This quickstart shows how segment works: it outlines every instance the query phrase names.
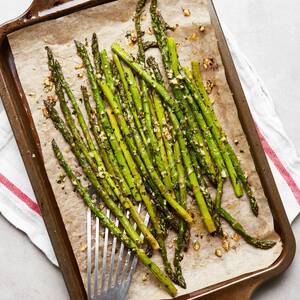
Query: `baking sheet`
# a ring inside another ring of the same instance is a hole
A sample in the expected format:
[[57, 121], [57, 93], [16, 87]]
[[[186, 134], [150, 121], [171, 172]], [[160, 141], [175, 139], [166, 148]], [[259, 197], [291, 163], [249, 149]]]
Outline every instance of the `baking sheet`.
[[[45, 92], [43, 81], [49, 74], [45, 46], [50, 46], [61, 63], [67, 80], [71, 85], [76, 96], [80, 98], [80, 85], [87, 84], [85, 77], [79, 79], [78, 74], [84, 74], [84, 70], [74, 68], [81, 64], [81, 60], [77, 57], [73, 39], [84, 41], [86, 37], [89, 43], [93, 32], [98, 34], [100, 45], [108, 49], [113, 41], [118, 41], [131, 52], [136, 51], [125, 38], [126, 33], [134, 29], [132, 18], [135, 8], [136, 0], [123, 0], [92, 8], [58, 19], [34, 25], [11, 34], [9, 38], [19, 76], [28, 101], [40, 140], [46, 168], [84, 281], [86, 284], [86, 231], [85, 226], [86, 210], [82, 201], [74, 192], [69, 182], [58, 184], [57, 180], [62, 173], [52, 153], [51, 141], [54, 137], [76, 169], [80, 170], [60, 135], [54, 128], [50, 120], [46, 120], [42, 113], [43, 101], [50, 94]], [[245, 137], [241, 128], [232, 96], [227, 84], [213, 29], [211, 25], [206, 1], [191, 0], [187, 1], [165, 0], [158, 5], [169, 25], [179, 25], [173, 34], [178, 44], [178, 49], [181, 63], [185, 66], [193, 59], [202, 61], [204, 57], [213, 57], [219, 65], [217, 69], [203, 72], [204, 78], [212, 80], [215, 84], [211, 96], [215, 101], [214, 106], [221, 123], [237, 152], [253, 186], [260, 208], [260, 216], [256, 219], [250, 210], [246, 197], [237, 200], [228, 181], [224, 187], [223, 205], [244, 224], [247, 230], [254, 235], [265, 238], [279, 239], [274, 230], [272, 217], [251, 157]], [[187, 290], [179, 289], [179, 295], [228, 279], [269, 266], [281, 254], [282, 246], [280, 242], [271, 250], [265, 251], [256, 249], [248, 245], [242, 240], [236, 241], [229, 237], [232, 250], [225, 252], [222, 247], [222, 241], [217, 238], [210, 238], [206, 234], [197, 208], [191, 202], [191, 208], [197, 219], [192, 231], [191, 243], [197, 241], [202, 245], [199, 251], [195, 251], [192, 246], [186, 254], [182, 263], [184, 274], [188, 285]], [[145, 296], [149, 299], [159, 299], [168, 297], [165, 290], [158, 285], [156, 280], [150, 276], [146, 281], [142, 280], [146, 271], [143, 266], [139, 266], [130, 289], [130, 299], [139, 299]], [[143, 27], [146, 33], [145, 39], [150, 40], [154, 38], [149, 29], [149, 16], [144, 16]], [[168, 251], [172, 254], [174, 249], [171, 235], [168, 244]], [[217, 247], [223, 250], [221, 259], [214, 254]], [[190, 17], [184, 17], [182, 8], [190, 9]], [[225, 224], [225, 230], [231, 238], [233, 233]], [[159, 255], [155, 255], [153, 259], [161, 266]], [[205, 32], [198, 31], [200, 24], [205, 26]], [[157, 55], [158, 51], [152, 50], [151, 54]], [[236, 140], [240, 141], [237, 146], [232, 142]]]

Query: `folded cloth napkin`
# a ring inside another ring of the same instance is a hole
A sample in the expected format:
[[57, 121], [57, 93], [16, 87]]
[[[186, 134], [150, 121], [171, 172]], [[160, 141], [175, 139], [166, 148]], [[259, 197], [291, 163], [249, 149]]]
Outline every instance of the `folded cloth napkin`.
[[[300, 209], [300, 190], [296, 183], [300, 181], [300, 159], [297, 157], [295, 147], [288, 137], [278, 116], [276, 113], [272, 99], [264, 86], [261, 80], [239, 48], [228, 30], [224, 27], [224, 31], [249, 105], [264, 149], [266, 153], [277, 185], [289, 219], [291, 223], [298, 214]], [[3, 110], [0, 114], [0, 211], [4, 217], [20, 230], [24, 231], [35, 245], [42, 250], [52, 263], [57, 264], [55, 256], [44, 225], [43, 220], [22, 161], [5, 112]]]

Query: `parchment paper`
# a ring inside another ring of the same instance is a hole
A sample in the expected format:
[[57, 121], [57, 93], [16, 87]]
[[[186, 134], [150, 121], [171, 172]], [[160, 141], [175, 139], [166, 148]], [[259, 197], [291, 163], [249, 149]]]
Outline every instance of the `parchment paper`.
[[[267, 267], [273, 263], [281, 253], [282, 247], [279, 237], [274, 230], [272, 217], [251, 157], [245, 137], [240, 124], [232, 96], [227, 83], [217, 45], [217, 41], [211, 24], [206, 1], [194, 0], [185, 1], [165, 0], [159, 2], [162, 13], [169, 24], [179, 26], [173, 34], [177, 41], [181, 65], [188, 65], [192, 59], [202, 61], [206, 57], [213, 57], [218, 65], [218, 69], [203, 71], [204, 78], [212, 80], [215, 84], [211, 96], [215, 101], [214, 107], [231, 143], [237, 152], [253, 186], [260, 209], [260, 216], [256, 219], [251, 212], [246, 198], [236, 199], [228, 179], [224, 189], [223, 205], [243, 224], [250, 233], [261, 238], [273, 238], [279, 242], [272, 250], [259, 250], [248, 245], [242, 240], [236, 241], [232, 239], [233, 231], [224, 223], [225, 231], [229, 234], [230, 252], [224, 252], [221, 239], [208, 237], [202, 223], [198, 210], [192, 202], [190, 206], [196, 217], [196, 224], [192, 229], [191, 242], [199, 241], [201, 248], [196, 252], [191, 245], [182, 262], [183, 272], [187, 282], [187, 290], [179, 289], [179, 295], [247, 273]], [[114, 41], [118, 41], [130, 51], [135, 51], [125, 38], [126, 32], [134, 29], [132, 18], [135, 8], [136, 0], [123, 0], [92, 8], [55, 20], [49, 21], [26, 28], [10, 35], [9, 39], [20, 79], [28, 100], [32, 114], [41, 143], [45, 164], [84, 282], [86, 282], [86, 222], [86, 209], [81, 199], [76, 195], [68, 181], [62, 184], [56, 182], [62, 172], [53, 155], [50, 141], [55, 138], [77, 170], [77, 165], [60, 135], [54, 128], [50, 119], [46, 120], [42, 113], [43, 101], [48, 95], [43, 88], [43, 81], [49, 75], [44, 47], [49, 44], [62, 64], [66, 78], [72, 86], [76, 96], [80, 98], [80, 85], [87, 83], [84, 70], [74, 68], [82, 63], [77, 56], [73, 42], [74, 38], [83, 42], [87, 38], [89, 43], [93, 32], [97, 32], [101, 47], [109, 48]], [[151, 275], [143, 282], [146, 269], [140, 265], [135, 275], [130, 291], [129, 299], [159, 299], [168, 297], [166, 292]], [[143, 24], [146, 34], [145, 39], [150, 41], [154, 38], [149, 29], [149, 16], [145, 16]], [[174, 250], [171, 236], [168, 242], [168, 249], [171, 256]], [[190, 17], [184, 17], [182, 8], [190, 9]], [[214, 252], [218, 248], [222, 249], [223, 257], [217, 257]], [[153, 259], [161, 266], [160, 255], [154, 255]], [[199, 31], [199, 25], [205, 25], [205, 32]], [[157, 50], [152, 50], [151, 54], [158, 55]], [[83, 74], [84, 78], [80, 79], [77, 74]], [[238, 145], [233, 144], [238, 141]]]

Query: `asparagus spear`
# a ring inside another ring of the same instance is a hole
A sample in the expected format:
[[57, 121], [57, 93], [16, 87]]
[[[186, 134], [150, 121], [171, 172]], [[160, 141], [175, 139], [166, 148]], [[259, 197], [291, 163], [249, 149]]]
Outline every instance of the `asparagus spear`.
[[[175, 252], [174, 257], [174, 261], [175, 273], [181, 287], [186, 288], [186, 283], [182, 273], [182, 270], [179, 262], [183, 259], [182, 252], [185, 247], [185, 240], [187, 229], [187, 224], [184, 220], [180, 220], [179, 226], [179, 230], [176, 242]], [[182, 164], [181, 159], [180, 147], [177, 141], [174, 145], [174, 156], [176, 164], [178, 176], [179, 194], [179, 202], [181, 206], [185, 208], [186, 204], [187, 194], [185, 180], [185, 171]]]
[[214, 209], [214, 219], [218, 229], [218, 234], [222, 236], [224, 235], [221, 225], [219, 209], [221, 208], [221, 200], [223, 192], [224, 179], [220, 176], [219, 177], [218, 184], [216, 193]]
[[[125, 77], [125, 73], [119, 59], [116, 55], [112, 55], [117, 68], [121, 81], [119, 86], [118, 86], [120, 93], [124, 90], [127, 97], [122, 97], [125, 108], [129, 115], [132, 113], [137, 129], [138, 127], [138, 131], [140, 134], [142, 138], [143, 136], [144, 135], [140, 133], [143, 132], [142, 126], [137, 115], [135, 108], [132, 104], [132, 95], [129, 89], [129, 86]], [[166, 202], [162, 199], [161, 198], [159, 192], [154, 184], [151, 179], [152, 178], [148, 178], [148, 174], [142, 170], [141, 169], [143, 177], [147, 178], [147, 183], [149, 184], [150, 190], [150, 194], [154, 194], [156, 198], [158, 198], [159, 203], [161, 203], [160, 207], [166, 214], [166, 210], [163, 208], [166, 206]], [[132, 131], [136, 131], [135, 127], [132, 122], [129, 122], [129, 125]], [[170, 219], [169, 216], [168, 219]], [[144, 143], [145, 144], [148, 142]]]
[[[111, 114], [110, 120], [108, 120], [108, 117], [105, 111], [105, 106], [102, 98], [98, 89], [98, 83], [100, 84], [100, 79], [97, 84], [97, 80], [94, 74], [88, 55], [87, 51], [83, 44], [76, 41], [77, 52], [82, 59], [86, 67], [90, 83], [91, 84], [97, 111], [98, 119], [103, 123], [103, 127], [106, 132], [107, 136], [110, 140], [112, 146], [115, 152], [119, 151], [120, 147], [124, 156], [127, 162], [133, 177], [139, 187], [143, 189], [142, 179], [132, 156], [123, 140], [121, 132], [119, 135], [120, 139], [116, 142], [115, 135], [117, 131], [120, 131], [117, 123], [114, 123], [116, 128], [112, 129], [110, 122], [115, 120], [114, 116]], [[137, 162], [142, 173], [145, 174], [146, 170], [143, 162], [138, 155], [135, 155]], [[140, 190], [141, 196], [145, 193], [143, 190]], [[115, 104], [120, 108], [120, 104], [116, 102]]]
[[[126, 154], [125, 156], [129, 159], [131, 168], [131, 171], [137, 180], [141, 180], [141, 178], [136, 168], [128, 150], [126, 147], [125, 143], [123, 142], [121, 138], [121, 134], [118, 134], [120, 143], [124, 153]], [[143, 163], [139, 158], [137, 155], [136, 157], [138, 160], [138, 164], [142, 173], [145, 177], [145, 180], [148, 175]], [[111, 113], [110, 118], [110, 122], [115, 125], [115, 133], [119, 131], [118, 127], [116, 122], [114, 120], [115, 118]], [[121, 109], [121, 105], [116, 100], [114, 103], [118, 108], [120, 111]], [[135, 136], [137, 135], [136, 134], [134, 126], [132, 126], [131, 122], [129, 122], [131, 129], [135, 132]], [[153, 189], [153, 182], [151, 178], [149, 178], [149, 183], [152, 187], [152, 191]], [[110, 76], [107, 76], [106, 80], [111, 80]], [[100, 80], [98, 80], [98, 84], [101, 85]], [[166, 206], [164, 209], [164, 213], [166, 213]], [[111, 86], [114, 83], [110, 83]], [[144, 191], [140, 192], [144, 194]], [[161, 197], [158, 199], [161, 200]]]
[[[67, 94], [71, 102], [77, 116], [78, 121], [83, 133], [90, 151], [94, 154], [95, 159], [101, 166], [101, 159], [103, 159], [104, 165], [104, 169], [108, 169], [107, 170], [109, 174], [117, 176], [119, 179], [123, 189], [127, 196], [131, 194], [130, 188], [127, 183], [123, 179], [119, 169], [115, 166], [117, 166], [113, 155], [108, 155], [106, 150], [104, 150], [102, 144], [98, 143], [100, 154], [100, 158], [97, 150], [87, 125], [77, 101], [69, 85], [65, 79], [62, 72], [61, 68], [59, 64], [57, 64], [57, 70], [56, 74]], [[81, 87], [82, 92], [84, 100], [84, 102], [88, 101], [88, 97], [87, 88]], [[99, 138], [96, 133], [96, 140]], [[114, 166], [110, 160], [116, 164]], [[94, 130], [95, 128], [93, 125], [92, 127]]]
[[55, 141], [53, 139], [52, 145], [54, 153], [60, 165], [65, 171], [67, 175], [72, 183], [75, 189], [78, 193], [83, 199], [86, 204], [91, 210], [99, 219], [104, 226], [109, 229], [111, 233], [115, 236], [137, 255], [140, 260], [153, 274], [168, 290], [171, 296], [175, 296], [177, 291], [175, 287], [168, 277], [162, 272], [156, 264], [152, 262], [150, 258], [146, 255], [143, 249], [139, 248], [135, 241], [132, 240], [117, 227], [114, 224], [110, 219], [108, 219], [101, 209], [95, 205], [88, 192], [82, 185], [80, 181], [74, 174], [69, 166], [66, 162], [62, 154]]
[[231, 226], [231, 227], [243, 237], [247, 243], [257, 248], [264, 249], [269, 249], [275, 246], [276, 242], [275, 241], [267, 240], [260, 240], [256, 238], [251, 236], [247, 233], [242, 225], [224, 209], [220, 208], [219, 210], [221, 217], [225, 219]]
[[163, 85], [158, 83], [151, 75], [151, 73], [145, 70], [139, 63], [135, 61], [133, 57], [126, 52], [118, 43], [114, 43], [111, 47], [112, 51], [117, 55], [125, 62], [140, 76], [153, 88], [157, 91], [157, 92], [162, 98], [171, 108], [173, 112], [178, 113], [181, 118], [183, 115], [177, 100], [176, 100], [170, 96], [167, 90]]
[[96, 77], [98, 78], [102, 76], [103, 74], [102, 70], [100, 66], [101, 66], [101, 59], [99, 50], [99, 46], [97, 37], [96, 33], [93, 33], [92, 37], [92, 41], [91, 48], [92, 46], [92, 51], [94, 62]]
[[[125, 68], [125, 72], [128, 84], [130, 88], [132, 99], [133, 99], [138, 113], [145, 129], [144, 132], [147, 137], [147, 142], [145, 145], [147, 149], [150, 146], [151, 151], [147, 151], [150, 158], [154, 157], [156, 165], [162, 177], [163, 182], [170, 191], [172, 190], [172, 183], [166, 166], [161, 154], [160, 150], [164, 150], [159, 147], [158, 142], [154, 133], [153, 130], [150, 108], [151, 103], [149, 97], [147, 88], [144, 81], [141, 82], [142, 86], [142, 97], [141, 97], [138, 86], [137, 82], [132, 72], [129, 68]], [[144, 101], [141, 101], [143, 97]]]
[[[156, 80], [152, 78], [151, 74], [145, 70], [141, 66], [140, 64], [139, 64], [129, 55], [126, 52], [121, 46], [116, 43], [112, 45], [112, 51], [116, 54], [123, 60], [137, 73], [151, 86], [152, 86], [156, 91], [168, 105], [168, 109], [175, 113], [178, 120], [182, 119], [183, 115], [181, 110], [176, 100], [170, 96], [168, 92], [165, 87]], [[211, 180], [215, 181], [215, 179]]]
[[[70, 88], [64, 79], [59, 63], [53, 59], [52, 53], [49, 53], [50, 50], [48, 50], [49, 56], [49, 67], [52, 73], [52, 77], [54, 81], [56, 90], [60, 104], [61, 109], [64, 115], [71, 132], [78, 144], [80, 148], [93, 168], [95, 172], [101, 173], [102, 177], [106, 180], [104, 182], [106, 190], [111, 194], [110, 190], [113, 190], [114, 194], [119, 198], [123, 199], [123, 195], [115, 184], [110, 175], [106, 170], [102, 160], [98, 154], [95, 147], [94, 143], [91, 138], [85, 121], [80, 109], [74, 96]], [[91, 147], [91, 153], [88, 149], [82, 140], [79, 132], [73, 119], [72, 114], [66, 103], [64, 95], [62, 90], [63, 86], [67, 92], [72, 103], [76, 113], [78, 117], [79, 123], [83, 130], [84, 135], [87, 136], [88, 145]], [[95, 158], [97, 166], [91, 163], [91, 157]], [[123, 203], [127, 203], [124, 200]]]
[[[80, 43], [76, 41], [76, 45], [78, 53], [83, 60], [88, 72], [88, 76], [92, 87], [92, 89], [97, 107], [98, 114], [100, 114], [100, 119], [102, 119], [105, 123], [103, 127], [106, 129], [110, 128], [110, 125], [107, 124], [104, 104], [100, 94], [98, 90], [95, 76], [94, 76], [91, 64], [89, 60], [87, 52], [84, 46]], [[139, 176], [132, 158], [125, 144], [121, 143], [120, 145], [128, 163], [129, 167], [131, 168], [131, 172], [135, 172], [134, 176]], [[165, 191], [168, 195], [170, 202], [171, 200], [176, 207], [177, 204], [178, 209], [191, 221], [192, 219], [187, 212], [180, 207], [173, 199], [166, 190], [162, 183], [160, 188]], [[141, 162], [137, 154], [136, 159], [139, 159], [139, 168], [143, 167], [143, 162]], [[114, 132], [110, 132], [112, 133], [107, 136], [110, 136]], [[111, 115], [111, 122], [113, 117], [112, 115]], [[138, 184], [142, 184], [139, 181]], [[115, 124], [117, 127], [119, 125]], [[120, 138], [120, 143], [122, 140]], [[122, 136], [120, 133], [120, 137]], [[116, 134], [116, 127], [115, 132]], [[140, 180], [141, 182], [141, 177]]]
[[[173, 185], [177, 185], [177, 176], [178, 176], [174, 158], [173, 147], [174, 142], [170, 127], [167, 120], [167, 115], [163, 105], [159, 96], [154, 89], [153, 92], [153, 103], [155, 108], [157, 119], [164, 144], [166, 151], [169, 167], [173, 184]], [[154, 72], [153, 68], [155, 68], [155, 60], [153, 57], [149, 57], [147, 60], [148, 65], [152, 70]], [[160, 84], [163, 84], [163, 80], [160, 74], [154, 74]]]
[[[174, 276], [173, 271], [171, 267], [171, 265], [168, 260], [166, 248], [165, 243], [163, 239], [163, 233], [161, 229], [160, 225], [156, 216], [154, 213], [150, 214], [150, 215], [154, 225], [154, 231], [157, 237], [158, 242], [160, 246], [160, 250], [165, 270], [169, 277], [174, 281]], [[120, 138], [120, 135], [115, 119], [111, 113], [110, 114], [110, 110], [108, 110], [108, 114], [110, 118], [111, 122], [112, 125], [115, 126], [115, 131]], [[120, 64], [119, 65], [119, 70], [122, 71], [121, 68], [122, 68]], [[132, 127], [131, 128], [135, 130], [135, 129], [136, 128]], [[123, 74], [125, 73], [120, 73]]]

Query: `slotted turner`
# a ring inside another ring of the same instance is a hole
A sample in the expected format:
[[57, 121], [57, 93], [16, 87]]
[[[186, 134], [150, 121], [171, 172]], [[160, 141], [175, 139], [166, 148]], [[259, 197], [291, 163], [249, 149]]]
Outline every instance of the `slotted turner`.
[[[104, 231], [104, 235], [102, 239], [101, 234], [101, 229], [99, 219], [93, 216], [89, 208], [87, 214], [87, 294], [89, 300], [123, 300], [127, 298], [127, 295], [133, 275], [137, 266], [138, 258], [131, 253], [130, 249], [127, 249], [123, 243], [118, 242], [117, 238], [112, 236], [107, 228], [102, 228]], [[144, 221], [145, 225], [148, 226], [149, 220], [149, 215], [147, 214]], [[112, 219], [112, 217], [109, 210], [107, 208], [106, 213], [107, 217]], [[119, 220], [115, 218], [115, 225], [119, 227]], [[142, 207], [140, 203], [138, 209], [139, 214]], [[136, 229], [138, 225], [134, 224], [134, 229]], [[129, 219], [129, 212], [127, 212], [127, 216]], [[101, 243], [103, 246], [101, 252]], [[140, 238], [143, 238], [142, 233]]]

